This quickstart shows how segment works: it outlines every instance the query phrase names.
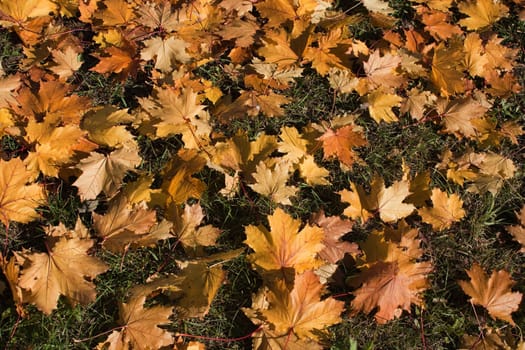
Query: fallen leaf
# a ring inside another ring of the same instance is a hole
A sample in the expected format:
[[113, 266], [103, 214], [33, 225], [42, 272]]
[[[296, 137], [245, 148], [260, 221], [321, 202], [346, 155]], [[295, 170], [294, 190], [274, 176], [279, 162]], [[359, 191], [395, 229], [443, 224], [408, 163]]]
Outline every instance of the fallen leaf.
[[325, 159], [335, 156], [344, 164], [350, 168], [356, 160], [359, 159], [353, 148], [367, 145], [367, 141], [364, 135], [353, 125], [347, 125], [336, 129], [328, 128], [323, 135], [317, 138], [319, 140], [323, 142], [324, 159]]
[[505, 270], [493, 271], [489, 278], [479, 264], [474, 263], [471, 268], [467, 273], [471, 281], [458, 281], [458, 283], [465, 293], [472, 298], [469, 300], [474, 304], [483, 306], [495, 320], [497, 318], [507, 322], [514, 326], [515, 324], [511, 316], [512, 312], [517, 311], [522, 298], [522, 294], [517, 292], [511, 292], [511, 288], [515, 283], [511, 278], [509, 273]]
[[11, 220], [22, 223], [26, 223], [38, 218], [39, 216], [35, 209], [40, 205], [45, 203], [46, 196], [42, 187], [35, 183], [27, 184], [29, 179], [32, 178], [32, 172], [27, 170], [22, 161], [18, 158], [14, 158], [8, 161], [0, 160], [0, 221], [7, 226]]
[[321, 301], [321, 295], [323, 290], [323, 286], [319, 281], [319, 277], [315, 275], [312, 271], [306, 271], [295, 276], [293, 289], [290, 291], [286, 286], [284, 281], [278, 281], [271, 287], [267, 295], [267, 300], [269, 304], [268, 309], [261, 311], [262, 315], [268, 322], [274, 326], [277, 334], [286, 334], [293, 333], [300, 339], [308, 338], [317, 340], [318, 336], [313, 330], [322, 330], [327, 327], [337, 323], [341, 322], [340, 315], [344, 308], [344, 302], [336, 300], [330, 297]]
[[57, 303], [60, 295], [64, 295], [73, 306], [79, 303], [84, 305], [94, 301], [96, 297], [95, 284], [91, 281], [98, 275], [108, 270], [108, 266], [98, 259], [87, 254], [88, 250], [93, 246], [95, 240], [61, 237], [57, 239], [48, 238], [46, 244], [49, 249], [48, 253], [39, 253], [23, 254], [24, 262], [18, 285], [30, 293], [24, 301], [36, 304], [37, 308], [47, 314], [51, 314], [53, 310], [57, 308]]
[[293, 218], [280, 208], [277, 208], [274, 213], [268, 217], [270, 228], [269, 232], [265, 227], [249, 225], [245, 228], [246, 236], [245, 243], [253, 249], [254, 253], [248, 255], [248, 259], [251, 263], [260, 268], [267, 271], [276, 270], [282, 270], [290, 268], [300, 273], [306, 270], [318, 267], [323, 263], [316, 257], [324, 247], [322, 241], [324, 238], [324, 233], [322, 228], [315, 226], [306, 225], [300, 232], [299, 229], [301, 222]]
[[431, 197], [433, 205], [433, 208], [424, 208], [418, 209], [418, 213], [422, 218], [425, 223], [431, 224], [433, 229], [440, 231], [451, 227], [452, 223], [459, 221], [465, 216], [465, 212], [463, 208], [463, 202], [458, 195], [454, 193], [449, 196], [447, 193], [436, 188], [433, 188]]
[[522, 247], [520, 251], [524, 253], [525, 253], [525, 205], [524, 205], [521, 210], [519, 214], [517, 214], [519, 221], [520, 221], [518, 225], [506, 226], [507, 231], [514, 237], [514, 239], [520, 243]]
[[82, 173], [73, 184], [78, 189], [81, 200], [94, 199], [102, 192], [111, 198], [119, 190], [127, 171], [133, 169], [140, 164], [142, 159], [139, 155], [137, 149], [130, 149], [123, 147], [112, 152], [108, 155], [104, 155], [93, 151], [88, 158], [82, 159], [77, 167]]
[[298, 189], [296, 187], [285, 185], [290, 176], [289, 171], [290, 165], [285, 161], [281, 161], [274, 165], [273, 169], [267, 167], [265, 163], [261, 162], [256, 167], [256, 172], [251, 174], [257, 183], [249, 185], [254, 191], [265, 196], [268, 196], [273, 202], [285, 205], [292, 205], [290, 197], [295, 196]]
[[419, 247], [421, 241], [415, 238], [418, 230], [413, 230], [403, 236], [399, 243], [385, 240], [382, 233], [372, 233], [365, 243], [360, 246], [366, 257], [366, 263], [360, 264], [363, 270], [359, 276], [350, 280], [351, 284], [355, 286], [362, 285], [354, 292], [355, 298], [352, 302], [352, 309], [351, 314], [355, 314], [361, 311], [369, 313], [377, 309], [375, 316], [377, 323], [383, 324], [395, 318], [400, 317], [403, 310], [410, 311], [411, 304], [424, 305], [420, 295], [429, 286], [428, 275], [433, 269], [430, 262], [416, 262], [416, 259], [420, 259], [423, 252]]
[[482, 29], [493, 24], [502, 17], [506, 16], [509, 10], [508, 7], [498, 1], [490, 0], [466, 0], [458, 3], [458, 10], [469, 17], [459, 20], [459, 24], [466, 27], [469, 30], [475, 30]]
[[144, 308], [144, 304], [146, 300], [146, 296], [140, 296], [132, 299], [127, 303], [119, 304], [119, 323], [121, 327], [110, 334], [105, 341], [98, 344], [97, 349], [119, 350], [138, 349], [157, 349], [172, 344], [174, 341], [172, 334], [168, 331], [158, 326], [170, 323], [169, 317], [172, 315], [173, 307], [156, 306]]
[[338, 216], [332, 216], [326, 217], [323, 211], [311, 215], [313, 216], [309, 221], [323, 228], [323, 229], [325, 235], [322, 243], [326, 246], [319, 254], [320, 257], [331, 264], [335, 264], [340, 260], [344, 258], [345, 254], [355, 255], [360, 252], [357, 244], [340, 240], [344, 235], [352, 231], [353, 221], [342, 219]]

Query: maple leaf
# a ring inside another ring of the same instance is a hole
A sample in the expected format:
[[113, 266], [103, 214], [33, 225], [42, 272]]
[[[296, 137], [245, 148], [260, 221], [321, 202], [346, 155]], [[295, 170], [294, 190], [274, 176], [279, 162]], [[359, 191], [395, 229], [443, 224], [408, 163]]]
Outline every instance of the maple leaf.
[[163, 88], [158, 88], [150, 99], [144, 99], [141, 103], [145, 119], [151, 119], [156, 129], [156, 135], [159, 137], [165, 137], [172, 134], [182, 134], [184, 142], [187, 148], [195, 144], [197, 149], [202, 139], [210, 133], [210, 127], [205, 122], [204, 124], [199, 120], [203, 115], [205, 106], [198, 103], [198, 95], [190, 88], [183, 88], [181, 92], [175, 89]]
[[312, 66], [321, 76], [325, 76], [329, 72], [330, 68], [335, 67], [342, 69], [345, 69], [349, 64], [344, 60], [348, 57], [343, 54], [351, 43], [351, 41], [343, 38], [344, 33], [341, 28], [331, 30], [328, 34], [318, 34], [316, 38], [317, 40], [317, 47], [309, 46], [304, 52], [304, 58], [312, 62]]
[[389, 187], [385, 187], [384, 181], [380, 178], [376, 177], [371, 184], [372, 192], [367, 196], [363, 189], [351, 183], [352, 191], [344, 190], [338, 193], [342, 196], [342, 200], [351, 204], [350, 208], [345, 209], [344, 214], [352, 218], [361, 218], [364, 223], [374, 212], [379, 212], [381, 220], [385, 222], [393, 222], [403, 218], [411, 214], [415, 208], [412, 204], [402, 203], [410, 193], [408, 181], [396, 181]]
[[420, 241], [414, 238], [418, 234], [417, 230], [411, 230], [402, 237], [400, 242], [385, 241], [382, 233], [374, 232], [370, 235], [365, 243], [360, 246], [366, 257], [366, 264], [360, 265], [364, 269], [358, 277], [350, 280], [351, 285], [362, 286], [354, 292], [355, 298], [352, 302], [353, 315], [361, 311], [368, 313], [378, 308], [375, 318], [378, 323], [385, 323], [401, 315], [403, 310], [410, 311], [410, 304], [423, 305], [420, 295], [428, 286], [427, 274], [433, 270], [430, 262], [413, 262], [421, 257], [422, 251], [419, 247]]
[[484, 49], [481, 38], [478, 33], [469, 33], [466, 37], [464, 41], [465, 57], [465, 65], [469, 72], [473, 76], [485, 76], [485, 68], [489, 63], [489, 56], [485, 54]]
[[251, 46], [254, 42], [254, 36], [259, 28], [258, 24], [255, 22], [255, 18], [252, 16], [246, 16], [242, 19], [239, 18], [235, 19], [224, 28], [217, 33], [225, 40], [230, 40], [235, 39], [235, 47], [243, 48]]
[[[165, 167], [162, 172], [164, 180], [162, 184], [163, 195], [164, 197], [161, 201], [163, 205], [178, 204], [183, 204], [188, 199], [192, 197], [198, 199], [206, 188], [206, 184], [192, 175], [202, 170], [207, 161], [194, 150], [181, 149]], [[168, 214], [169, 219], [177, 220]]]
[[271, 198], [271, 200], [277, 203], [285, 205], [291, 205], [290, 197], [295, 196], [298, 189], [293, 186], [287, 186], [286, 183], [289, 177], [289, 164], [285, 161], [281, 161], [274, 165], [273, 169], [268, 168], [264, 162], [260, 162], [256, 167], [256, 172], [252, 174], [253, 177], [257, 183], [249, 185], [255, 192]]
[[365, 223], [374, 215], [365, 208], [371, 208], [370, 198], [366, 194], [364, 190], [361, 186], [358, 187], [355, 183], [351, 182], [350, 184], [351, 190], [344, 189], [338, 193], [341, 197], [341, 201], [350, 204], [349, 206], [345, 208], [343, 214], [355, 220], [359, 218], [361, 221], [361, 223]]
[[474, 179], [473, 183], [469, 186], [468, 191], [475, 193], [480, 193], [488, 191], [495, 195], [503, 185], [505, 180], [513, 177], [517, 169], [512, 160], [494, 152], [490, 152], [486, 153], [471, 153], [467, 155], [471, 164], [479, 169], [479, 173]]
[[259, 55], [265, 58], [265, 62], [270, 63], [274, 63], [283, 68], [295, 65], [299, 61], [299, 57], [303, 52], [296, 53], [297, 48], [296, 48], [291, 41], [291, 36], [282, 28], [278, 30], [270, 30], [266, 31], [265, 36], [261, 39], [264, 46], [258, 50]]
[[174, 341], [172, 334], [168, 331], [157, 326], [170, 323], [169, 317], [172, 315], [173, 307], [156, 306], [144, 308], [144, 304], [146, 300], [146, 296], [140, 296], [132, 299], [127, 303], [119, 304], [119, 324], [121, 324], [120, 330], [116, 330], [111, 333], [106, 340], [98, 344], [97, 349], [117, 350], [140, 349], [157, 349], [172, 344]]
[[60, 123], [69, 124], [79, 124], [82, 115], [91, 108], [90, 100], [86, 97], [82, 97], [74, 94], [68, 95], [71, 88], [67, 85], [58, 81], [41, 81], [38, 92], [34, 93], [27, 87], [20, 89], [17, 99], [19, 107], [14, 109], [16, 114], [30, 117], [35, 120], [39, 120], [43, 118], [49, 125], [55, 125]]
[[520, 222], [519, 225], [507, 226], [506, 227], [507, 231], [512, 234], [512, 235], [516, 241], [517, 241], [521, 244], [522, 248], [521, 247], [521, 252], [525, 253], [525, 205], [524, 205], [521, 210], [519, 214], [517, 214], [518, 218]]
[[397, 74], [396, 69], [401, 63], [401, 58], [388, 53], [381, 57], [379, 50], [375, 50], [369, 57], [367, 61], [363, 63], [364, 69], [367, 76], [368, 88], [372, 90], [382, 87], [389, 88], [395, 88], [404, 83], [405, 79], [404, 77]]
[[59, 76], [60, 81], [64, 81], [71, 76], [81, 67], [82, 63], [79, 54], [80, 53], [78, 49], [72, 46], [67, 46], [61, 50], [57, 49], [51, 51], [55, 65], [51, 66], [50, 70]]
[[227, 273], [223, 266], [227, 262], [239, 257], [244, 251], [244, 248], [234, 250], [202, 257], [197, 260], [181, 261], [176, 261], [182, 270], [175, 283], [170, 284], [170, 288], [175, 287], [179, 289], [169, 296], [177, 301], [176, 312], [184, 317], [197, 317], [202, 318], [207, 314], [214, 299], [219, 289], [226, 279]]
[[159, 3], [148, 2], [144, 3], [140, 3], [137, 12], [139, 15], [138, 21], [145, 26], [149, 27], [151, 29], [161, 29], [170, 32], [175, 31], [179, 24], [178, 13], [171, 10], [172, 4], [168, 1], [162, 1]]
[[451, 227], [452, 223], [460, 220], [465, 216], [465, 212], [462, 207], [463, 202], [458, 195], [454, 193], [449, 196], [447, 193], [436, 188], [433, 188], [431, 197], [433, 205], [432, 209], [426, 208], [418, 209], [418, 213], [422, 218], [425, 223], [431, 224], [434, 230], [443, 230]]
[[463, 99], [458, 99], [450, 101], [445, 100], [441, 100], [437, 102], [436, 110], [443, 119], [446, 131], [452, 133], [458, 137], [464, 136], [471, 138], [478, 136], [479, 133], [473, 121], [483, 117], [488, 108], [484, 106], [479, 102], [470, 97]]
[[24, 162], [29, 170], [33, 172], [33, 178], [36, 178], [41, 171], [44, 175], [57, 177], [59, 173], [60, 168], [71, 161], [76, 151], [84, 145], [88, 148], [83, 151], [92, 151], [97, 145], [90, 145], [84, 137], [86, 132], [82, 130], [76, 125], [72, 124], [61, 127], [54, 126], [44, 122], [38, 124], [31, 119], [25, 129], [27, 134], [24, 137], [29, 144], [35, 143], [35, 150], [30, 152]]
[[94, 240], [89, 239], [71, 238], [62, 237], [58, 238], [48, 237], [47, 241], [48, 253], [41, 253], [23, 254], [24, 262], [18, 286], [30, 292], [25, 301], [35, 304], [39, 310], [49, 315], [56, 308], [59, 296], [63, 294], [74, 307], [78, 303], [85, 304], [95, 301], [96, 296], [95, 285], [90, 281], [98, 275], [108, 270], [108, 266], [97, 258], [89, 256], [87, 252], [94, 245]]
[[452, 39], [448, 46], [443, 42], [434, 48], [434, 52], [432, 60], [432, 70], [431, 79], [432, 81], [444, 96], [448, 96], [464, 92], [465, 88], [465, 84], [463, 80], [464, 50], [463, 43], [458, 40]]
[[3, 77], [0, 80], [0, 108], [8, 107], [11, 105], [16, 105], [17, 103], [16, 98], [15, 100], [16, 95], [16, 91], [21, 84], [20, 77], [16, 75], [11, 76]]
[[460, 35], [464, 32], [456, 25], [448, 23], [450, 15], [447, 13], [439, 11], [429, 11], [422, 13], [422, 21], [425, 25], [424, 29], [430, 33], [437, 41], [446, 40], [456, 35]]
[[512, 320], [511, 313], [517, 311], [522, 298], [522, 294], [517, 292], [511, 292], [511, 287], [515, 283], [510, 277], [509, 273], [504, 270], [497, 271], [493, 271], [489, 278], [482, 267], [475, 262], [467, 273], [471, 281], [458, 281], [458, 283], [465, 293], [472, 298], [469, 300], [474, 304], [482, 306], [487, 309], [492, 318], [504, 320], [514, 326], [514, 321]]
[[129, 25], [129, 22], [135, 17], [132, 6], [128, 2], [124, 0], [105, 0], [104, 3], [104, 8], [100, 9], [95, 13], [96, 17], [102, 20], [103, 25], [111, 27], [122, 25]]
[[[20, 261], [24, 261], [24, 258], [15, 252], [15, 255], [10, 258], [9, 260], [0, 253], [0, 266], [7, 282], [9, 286], [14, 302], [16, 306], [17, 313], [22, 317], [27, 317], [27, 312], [22, 305], [28, 296], [28, 292], [24, 290], [20, 287], [18, 282], [20, 274]], [[0, 284], [0, 294], [4, 293], [3, 292]]]
[[205, 216], [201, 206], [197, 203], [192, 205], [186, 205], [181, 215], [175, 220], [174, 231], [179, 240], [188, 254], [194, 252], [198, 255], [202, 255], [202, 247], [214, 245], [221, 232], [222, 231], [210, 225], [200, 226]]
[[426, 110], [429, 106], [433, 106], [437, 98], [434, 94], [426, 90], [422, 91], [416, 88], [413, 88], [407, 92], [407, 98], [402, 104], [400, 109], [400, 113], [403, 114], [408, 112], [413, 119], [420, 120], [424, 118]]
[[241, 172], [250, 179], [251, 174], [256, 171], [256, 167], [260, 162], [265, 160], [272, 152], [278, 148], [277, 138], [273, 136], [262, 134], [255, 140], [249, 141], [246, 132], [239, 130], [237, 134], [228, 139], [224, 142], [219, 142], [215, 144], [213, 158], [213, 163], [222, 168], [223, 172], [228, 173], [228, 171]]
[[10, 221], [25, 223], [29, 222], [39, 217], [39, 215], [35, 210], [39, 205], [43, 204], [46, 198], [43, 188], [37, 184], [27, 184], [28, 180], [32, 177], [32, 172], [27, 170], [22, 161], [18, 158], [14, 158], [8, 161], [0, 160], [0, 221], [7, 226]]
[[461, 26], [465, 26], [469, 30], [476, 30], [484, 28], [494, 23], [508, 13], [508, 7], [498, 1], [490, 0], [471, 0], [467, 1], [458, 2], [458, 8], [460, 12], [470, 17], [458, 21]]
[[299, 164], [299, 168], [300, 176], [305, 180], [307, 184], [312, 185], [329, 185], [330, 183], [327, 179], [330, 173], [327, 169], [323, 167], [319, 167], [315, 161], [314, 157], [310, 155], [306, 155], [303, 159]]
[[144, 202], [139, 203], [132, 206], [128, 204], [128, 198], [124, 196], [118, 196], [111, 203], [107, 213], [104, 216], [93, 212], [93, 225], [98, 235], [103, 238], [102, 244], [104, 248], [114, 252], [123, 252], [133, 243], [142, 238], [156, 222], [156, 215], [155, 211], [147, 209]]
[[123, 147], [112, 152], [106, 156], [100, 153], [95, 152], [91, 152], [90, 156], [81, 160], [77, 168], [83, 171], [82, 173], [73, 184], [78, 189], [81, 200], [94, 199], [103, 191], [109, 197], [113, 196], [119, 189], [122, 184], [123, 179], [127, 171], [139, 165], [142, 159], [138, 154], [137, 149]]
[[2, 14], [0, 21], [0, 25], [8, 28], [13, 26], [22, 40], [29, 45], [36, 44], [45, 25], [47, 25], [51, 19], [50, 13], [56, 11], [56, 4], [48, 0], [0, 0], [0, 11]]
[[112, 46], [105, 49], [105, 56], [96, 56], [100, 61], [93, 67], [89, 70], [102, 74], [113, 73], [120, 73], [123, 77], [128, 75], [128, 74], [132, 75], [132, 73], [136, 71], [137, 62], [133, 58], [133, 53], [131, 49], [127, 48], [120, 48]]
[[283, 141], [279, 142], [278, 152], [287, 153], [283, 158], [293, 163], [296, 163], [303, 157], [307, 154], [307, 150], [308, 140], [302, 138], [298, 131], [295, 127], [289, 127], [283, 126], [280, 131], [279, 138]]
[[312, 215], [311, 222], [323, 228], [325, 236], [323, 242], [325, 248], [318, 255], [329, 263], [334, 264], [344, 258], [345, 254], [355, 255], [360, 252], [358, 248], [357, 244], [345, 241], [341, 241], [340, 238], [346, 234], [352, 231], [353, 221], [342, 219], [338, 216], [334, 216], [326, 217], [323, 211], [322, 211]]
[[100, 145], [104, 145], [110, 147], [120, 147], [133, 142], [134, 136], [127, 130], [125, 125], [121, 125], [121, 123], [130, 123], [135, 119], [126, 110], [117, 108], [110, 106], [104, 106], [104, 107], [90, 111], [84, 115], [81, 124], [82, 129], [87, 131], [90, 139]]
[[351, 148], [367, 145], [367, 140], [355, 125], [347, 125], [336, 129], [327, 128], [326, 132], [321, 136], [316, 139], [320, 140], [323, 143], [324, 159], [330, 158], [335, 155], [342, 163], [349, 167], [351, 167], [356, 159], [359, 159]]
[[306, 270], [319, 267], [323, 262], [316, 258], [317, 254], [325, 247], [322, 243], [324, 236], [323, 228], [307, 225], [299, 232], [300, 220], [294, 219], [281, 209], [277, 208], [273, 215], [268, 216], [268, 220], [270, 225], [270, 232], [265, 227], [249, 225], [245, 228], [246, 238], [245, 243], [255, 251], [248, 256], [248, 260], [255, 265], [267, 271], [291, 268], [300, 273]]
[[415, 208], [412, 204], [402, 203], [406, 197], [410, 194], [408, 182], [402, 181], [395, 181], [391, 187], [385, 188], [384, 184], [380, 187], [377, 197], [377, 210], [379, 211], [381, 219], [386, 222], [393, 222], [410, 215]]
[[392, 109], [394, 107], [400, 106], [402, 99], [400, 96], [393, 94], [386, 93], [381, 90], [374, 90], [365, 97], [365, 100], [368, 105], [369, 112], [371, 117], [379, 124], [382, 120], [388, 123], [399, 120]]
[[159, 37], [152, 38], [144, 41], [145, 48], [141, 50], [141, 58], [145, 60], [151, 60], [156, 57], [155, 68], [164, 73], [168, 73], [174, 70], [176, 62], [185, 63], [191, 61], [191, 56], [185, 51], [188, 44], [184, 41], [171, 36], [166, 39], [165, 40]]
[[267, 297], [269, 305], [268, 309], [260, 311], [264, 318], [274, 327], [277, 334], [287, 334], [293, 332], [297, 337], [301, 339], [305, 338], [318, 339], [318, 336], [312, 331], [317, 330], [321, 330], [328, 326], [341, 322], [340, 314], [344, 308], [344, 302], [336, 300], [332, 298], [327, 298], [321, 301], [321, 294], [323, 290], [323, 285], [319, 282], [319, 278], [311, 271], [306, 271], [295, 276], [293, 289], [290, 291], [282, 280], [278, 281], [270, 287]]

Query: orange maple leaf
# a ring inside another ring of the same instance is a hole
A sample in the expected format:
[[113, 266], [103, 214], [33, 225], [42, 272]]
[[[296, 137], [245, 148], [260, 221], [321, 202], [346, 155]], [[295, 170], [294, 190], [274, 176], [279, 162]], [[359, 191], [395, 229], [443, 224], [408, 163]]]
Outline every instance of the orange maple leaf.
[[402, 237], [400, 242], [385, 241], [382, 233], [376, 232], [370, 235], [366, 242], [360, 245], [366, 257], [366, 263], [361, 265], [364, 270], [357, 278], [349, 280], [352, 285], [361, 286], [354, 292], [355, 298], [352, 302], [352, 314], [362, 311], [368, 313], [378, 308], [375, 318], [378, 323], [385, 323], [401, 315], [403, 310], [410, 311], [410, 304], [423, 305], [420, 293], [428, 287], [427, 275], [433, 269], [430, 262], [414, 262], [422, 256], [422, 251], [419, 247], [420, 241], [414, 238], [418, 235], [417, 230], [410, 230]]
[[520, 222], [519, 225], [515, 225], [509, 226], [506, 227], [507, 231], [513, 235], [514, 239], [520, 243], [522, 247], [521, 252], [525, 253], [525, 204], [517, 215]]
[[458, 283], [466, 294], [470, 296], [473, 304], [481, 305], [487, 309], [492, 318], [498, 318], [508, 322], [512, 325], [515, 325], [511, 315], [512, 312], [517, 311], [522, 298], [522, 294], [517, 292], [511, 292], [511, 287], [515, 283], [510, 277], [509, 273], [505, 270], [493, 271], [489, 278], [479, 264], [475, 263], [467, 273], [471, 281], [458, 281]]
[[366, 145], [367, 141], [361, 132], [360, 133], [356, 127], [352, 125], [347, 125], [337, 129], [327, 128], [326, 132], [321, 136], [316, 139], [320, 140], [323, 144], [324, 156], [325, 159], [335, 156], [344, 164], [350, 168], [358, 157], [352, 148]]

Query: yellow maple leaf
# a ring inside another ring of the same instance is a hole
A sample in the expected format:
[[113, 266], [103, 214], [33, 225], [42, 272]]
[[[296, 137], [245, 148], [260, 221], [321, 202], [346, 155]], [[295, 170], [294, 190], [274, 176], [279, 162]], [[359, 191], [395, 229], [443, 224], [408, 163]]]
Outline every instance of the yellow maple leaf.
[[398, 119], [392, 108], [400, 106], [402, 99], [400, 96], [394, 94], [386, 93], [381, 90], [374, 90], [365, 97], [365, 101], [368, 103], [368, 107], [370, 115], [377, 123], [384, 121], [388, 123], [393, 122], [398, 120]]
[[343, 54], [352, 43], [350, 39], [345, 39], [343, 31], [340, 27], [332, 30], [327, 34], [317, 34], [315, 38], [311, 41], [317, 41], [317, 46], [308, 46], [304, 52], [304, 58], [312, 63], [312, 67], [321, 75], [324, 76], [329, 72], [330, 68], [336, 68], [345, 69], [350, 65], [346, 61], [348, 57]]
[[433, 208], [424, 208], [418, 209], [418, 213], [422, 218], [425, 223], [431, 224], [434, 230], [443, 230], [449, 228], [453, 222], [456, 222], [462, 219], [465, 215], [464, 209], [462, 208], [463, 202], [458, 195], [454, 193], [449, 196], [447, 193], [436, 188], [433, 188], [431, 198], [433, 204]]
[[[76, 150], [81, 147], [84, 143], [88, 146], [85, 137], [85, 131], [81, 130], [78, 125], [71, 124], [61, 127], [51, 125], [45, 122], [41, 123], [37, 123], [32, 120], [30, 120], [26, 128], [25, 140], [30, 144], [34, 144], [34, 151], [29, 152], [28, 156], [23, 160], [29, 170], [33, 172], [33, 178], [36, 178], [40, 172], [48, 176], [58, 177], [59, 169], [72, 160]], [[83, 150], [89, 152], [97, 146], [92, 144], [90, 148]]]
[[134, 205], [130, 205], [127, 197], [119, 195], [116, 199], [112, 200], [108, 212], [102, 215], [93, 212], [93, 225], [98, 236], [102, 237], [102, 246], [110, 251], [123, 253], [131, 244], [136, 242], [143, 238], [157, 221], [156, 218], [156, 212], [147, 208], [144, 202], [139, 203]]
[[385, 222], [394, 222], [411, 214], [416, 207], [412, 204], [402, 202], [411, 194], [409, 182], [404, 180], [395, 182], [389, 187], [385, 187], [384, 180], [376, 176], [371, 185], [371, 192], [368, 196], [361, 187], [357, 187], [355, 184], [351, 183], [352, 191], [344, 190], [339, 193], [344, 201], [350, 203], [350, 207], [345, 210], [344, 214], [352, 218], [360, 218], [364, 222], [373, 215], [373, 213], [379, 212], [380, 218]]
[[446, 100], [442, 99], [437, 102], [436, 109], [439, 114], [443, 119], [445, 126], [445, 131], [452, 133], [459, 138], [463, 136], [470, 138], [480, 137], [480, 133], [473, 122], [483, 117], [488, 109], [479, 102], [470, 97], [466, 98], [451, 100]]
[[380, 54], [380, 50], [374, 50], [367, 61], [363, 63], [364, 69], [367, 76], [368, 88], [372, 90], [382, 87], [387, 88], [394, 88], [398, 87], [405, 82], [405, 78], [396, 72], [397, 67], [401, 64], [401, 59], [399, 56], [388, 53], [382, 56]]
[[34, 183], [27, 184], [28, 180], [32, 177], [32, 172], [27, 170], [22, 161], [18, 158], [14, 158], [8, 161], [0, 160], [0, 220], [4, 225], [8, 225], [10, 221], [25, 223], [29, 222], [39, 217], [39, 214], [34, 210], [40, 205], [44, 203], [46, 197], [43, 188], [39, 185]]
[[329, 298], [321, 300], [321, 294], [323, 290], [323, 286], [319, 281], [319, 277], [315, 275], [312, 271], [306, 271], [295, 276], [293, 289], [291, 291], [286, 287], [285, 282], [281, 280], [271, 286], [267, 296], [269, 307], [261, 312], [268, 322], [274, 326], [277, 334], [286, 334], [292, 332], [300, 339], [308, 338], [317, 340], [319, 338], [314, 332], [314, 330], [321, 330], [331, 325], [341, 322], [340, 314], [344, 308], [344, 302]]
[[186, 63], [191, 60], [191, 56], [186, 51], [187, 43], [182, 40], [171, 36], [166, 39], [163, 39], [159, 37], [152, 38], [144, 41], [145, 48], [141, 50], [141, 58], [145, 60], [151, 60], [155, 58], [155, 68], [164, 73], [172, 72], [176, 68], [175, 63]]
[[287, 205], [291, 205], [290, 197], [295, 196], [298, 189], [296, 187], [285, 185], [290, 175], [289, 173], [290, 165], [287, 161], [281, 161], [274, 165], [273, 169], [267, 167], [266, 163], [261, 161], [256, 167], [256, 172], [251, 174], [257, 183], [249, 185], [255, 192], [270, 197], [270, 199], [276, 203]]
[[221, 230], [211, 225], [206, 225], [200, 226], [205, 217], [202, 207], [198, 203], [192, 205], [186, 204], [181, 214], [175, 219], [173, 231], [175, 235], [182, 244], [185, 251], [191, 255], [204, 255], [203, 247], [215, 245], [216, 241], [220, 234]]
[[133, 122], [134, 118], [124, 109], [120, 109], [110, 106], [104, 106], [104, 107], [90, 111], [84, 117], [81, 124], [82, 129], [88, 131], [89, 139], [100, 145], [104, 145], [110, 147], [121, 147], [134, 141], [134, 137], [126, 128], [126, 126], [120, 124]]
[[322, 261], [317, 258], [317, 254], [324, 248], [322, 241], [324, 237], [323, 229], [319, 227], [307, 225], [300, 231], [299, 230], [302, 221], [294, 219], [283, 210], [277, 207], [273, 215], [268, 216], [268, 220], [270, 225], [270, 232], [263, 226], [257, 226], [250, 225], [245, 228], [246, 236], [247, 237], [245, 243], [255, 251], [248, 256], [249, 261], [256, 266], [266, 271], [292, 269], [300, 273], [305, 271], [322, 265]]
[[82, 65], [82, 61], [79, 54], [80, 53], [78, 49], [72, 46], [67, 46], [61, 50], [57, 49], [51, 51], [53, 58], [54, 64], [49, 69], [59, 76], [59, 81], [64, 81], [68, 78], [72, 76]]
[[8, 28], [12, 26], [16, 30], [20, 37], [26, 44], [31, 45], [36, 44], [44, 27], [50, 22], [52, 18], [49, 14], [56, 11], [57, 7], [55, 3], [49, 0], [0, 0], [0, 12], [2, 15], [0, 19], [0, 25]]
[[102, 20], [103, 25], [111, 27], [129, 25], [131, 21], [135, 16], [133, 8], [127, 1], [123, 0], [105, 0], [104, 3], [104, 7], [97, 10], [94, 16]]
[[302, 160], [299, 164], [299, 168], [300, 176], [305, 180], [307, 184], [312, 185], [329, 185], [330, 181], [326, 178], [331, 174], [326, 168], [318, 166], [313, 156], [307, 154]]
[[508, 13], [509, 8], [499, 1], [491, 0], [466, 0], [458, 3], [458, 8], [461, 13], [465, 14], [470, 17], [459, 20], [460, 26], [464, 26], [469, 30], [476, 30], [484, 28], [491, 25]]

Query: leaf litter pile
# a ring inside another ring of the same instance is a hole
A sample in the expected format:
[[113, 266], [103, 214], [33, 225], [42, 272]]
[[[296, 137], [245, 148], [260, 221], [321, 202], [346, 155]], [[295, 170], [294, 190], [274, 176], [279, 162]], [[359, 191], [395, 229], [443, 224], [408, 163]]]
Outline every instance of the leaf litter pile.
[[[4, 235], [1, 252], [3, 313], [19, 314], [2, 333], [3, 342], [14, 349], [24, 324], [42, 312], [47, 318], [72, 308], [91, 308], [104, 302], [116, 305], [113, 314], [89, 333], [60, 346], [105, 349], [194, 349], [234, 347], [236, 340], [186, 333], [186, 324], [205, 322], [223, 290], [234, 283], [232, 262], [248, 265], [257, 285], [231, 305], [246, 329], [243, 346], [259, 349], [329, 349], [342, 325], [360, 317], [373, 329], [408, 318], [420, 333], [420, 348], [511, 349], [525, 347], [516, 319], [525, 320], [521, 308], [523, 285], [515, 282], [517, 271], [495, 268], [471, 252], [450, 263], [432, 251], [437, 240], [453, 242], [466, 222], [479, 219], [474, 202], [498, 198], [503, 190], [516, 196], [506, 210], [512, 214], [493, 234], [493, 249], [504, 246], [522, 266], [525, 247], [525, 209], [520, 191], [523, 110], [502, 116], [494, 112], [520, 94], [520, 47], [497, 34], [496, 25], [510, 18], [518, 22], [525, 19], [524, 1], [450, 0], [392, 2], [367, 0], [345, 9], [328, 0], [197, 0], [179, 1], [87, 0], [0, 0], [0, 29], [19, 45], [19, 61], [0, 67], [0, 122], [3, 149], [0, 164], [0, 218]], [[440, 303], [461, 306], [470, 332], [432, 344], [424, 332], [438, 332], [424, 327], [425, 311]], [[412, 139], [435, 151], [425, 159], [411, 158], [395, 145], [378, 161], [372, 160], [380, 130], [387, 128], [399, 134], [409, 130]], [[102, 281], [132, 267], [134, 254], [160, 252], [164, 255], [147, 263], [155, 265], [148, 275], [109, 291]], [[100, 102], [89, 88], [88, 78], [124, 87], [128, 102], [116, 99]], [[334, 100], [316, 110], [315, 95], [297, 96], [298, 86], [311, 77]], [[56, 198], [65, 192], [74, 220], [55, 215]], [[443, 270], [461, 261], [460, 272], [443, 281]], [[452, 289], [438, 298], [427, 297], [433, 288]]]

